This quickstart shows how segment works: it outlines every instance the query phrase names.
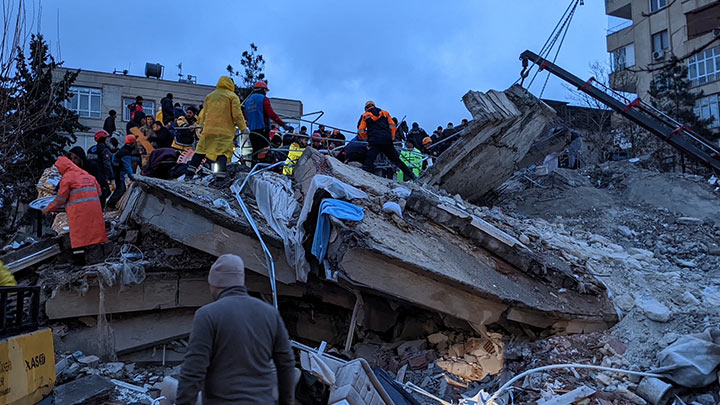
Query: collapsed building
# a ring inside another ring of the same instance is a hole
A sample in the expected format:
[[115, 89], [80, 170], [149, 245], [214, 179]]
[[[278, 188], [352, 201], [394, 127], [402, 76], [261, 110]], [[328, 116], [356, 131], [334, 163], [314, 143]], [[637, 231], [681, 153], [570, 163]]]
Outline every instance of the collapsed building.
[[[234, 186], [220, 190], [201, 180], [191, 183], [137, 177], [116, 212], [108, 215], [112, 245], [99, 247], [93, 264], [79, 268], [64, 263], [68, 243], [61, 213], [54, 226], [60, 235], [1, 258], [19, 277], [36, 267], [31, 279], [43, 288], [43, 313], [54, 333], [56, 350], [65, 363], [57, 369], [59, 380], [78, 375], [70, 353], [95, 354], [108, 364], [179, 365], [195, 309], [211, 301], [206, 270], [217, 256], [232, 252], [245, 259], [248, 291], [278, 306], [300, 356], [303, 369], [327, 384], [313, 367], [311, 356], [322, 358], [334, 372], [330, 403], [392, 403], [389, 385], [374, 375], [370, 367], [383, 368], [402, 384], [406, 374], [418, 373], [417, 384], [444, 397], [467, 386], [504, 370], [505, 340], [495, 330], [533, 337], [601, 332], [620, 321], [620, 312], [595, 264], [577, 258], [578, 246], [548, 240], [540, 228], [480, 205], [507, 191], [506, 183], [525, 162], [536, 161], [570, 143], [566, 133], [549, 139], [545, 134], [555, 111], [518, 85], [503, 92], [469, 92], [462, 98], [474, 119], [456, 136], [461, 139], [445, 151], [417, 183], [400, 183], [372, 175], [307, 147], [291, 178], [267, 170], [236, 167]], [[609, 260], [649, 260], [653, 253], [638, 249], [629, 254], [614, 250], [612, 244], [600, 241], [606, 249], [595, 248], [592, 255], [606, 254]], [[351, 203], [361, 215], [343, 220], [328, 213], [327, 204], [335, 199]], [[372, 395], [357, 401], [358, 380]], [[379, 349], [389, 347], [396, 357], [387, 358]], [[352, 358], [363, 358], [359, 363], [345, 363]]]

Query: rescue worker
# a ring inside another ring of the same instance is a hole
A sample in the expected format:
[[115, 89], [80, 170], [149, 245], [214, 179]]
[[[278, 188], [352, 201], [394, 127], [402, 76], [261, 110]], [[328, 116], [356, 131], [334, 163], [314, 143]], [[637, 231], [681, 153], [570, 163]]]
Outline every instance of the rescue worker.
[[256, 81], [253, 92], [245, 101], [245, 113], [248, 123], [248, 127], [250, 131], [249, 137], [253, 153], [253, 162], [256, 162], [256, 153], [269, 145], [270, 119], [285, 129], [289, 131], [290, 126], [285, 123], [274, 111], [269, 99], [265, 96], [269, 90], [267, 84], [262, 81]]
[[78, 146], [74, 146], [76, 147], [71, 148], [66, 155], [72, 162], [82, 169], [86, 169], [87, 161], [86, 154], [82, 147]]
[[104, 122], [103, 129], [110, 134], [111, 137], [113, 133], [114, 133], [116, 129], [116, 125], [115, 121], [117, 114], [117, 113], [114, 109], [110, 109], [108, 113], [108, 118], [107, 116]]
[[425, 152], [425, 148], [423, 143], [424, 139], [428, 136], [425, 130], [419, 127], [419, 124], [416, 122], [412, 122], [412, 127], [407, 136], [407, 140], [412, 141], [413, 145], [419, 148], [423, 152]]
[[142, 96], [137, 96], [135, 102], [127, 106], [130, 112], [130, 121], [133, 121], [135, 118], [135, 113], [138, 112], [144, 112], [143, 106], [143, 102], [144, 100]]
[[153, 133], [152, 138], [148, 136], [148, 140], [157, 148], [168, 148], [172, 146], [174, 139], [173, 135], [170, 132], [166, 127], [164, 127], [160, 121], [155, 121], [151, 123]]
[[[299, 160], [308, 144], [308, 137], [302, 136], [297, 136], [290, 146], [287, 154], [287, 158], [283, 167], [283, 174], [288, 175], [293, 175], [295, 166]], [[301, 131], [299, 135], [302, 134], [302, 128]]]
[[161, 99], [161, 103], [162, 121], [164, 125], [168, 125], [170, 123], [175, 119], [174, 112], [173, 97], [172, 93], [167, 93], [166, 97]]
[[113, 157], [113, 165], [115, 177], [115, 189], [107, 203], [108, 207], [114, 209], [117, 203], [122, 197], [126, 191], [125, 176], [126, 174], [132, 181], [134, 178], [133, 164], [141, 163], [140, 153], [137, 146], [137, 138], [133, 135], [127, 135], [125, 139], [125, 143]]
[[226, 166], [233, 156], [236, 127], [246, 134], [248, 133], [248, 128], [241, 109], [241, 103], [234, 91], [235, 85], [232, 79], [227, 76], [221, 76], [215, 88], [205, 99], [204, 106], [199, 115], [198, 120], [198, 126], [204, 126], [200, 140], [197, 145], [195, 153], [187, 168], [185, 180], [192, 179], [204, 157], [215, 162], [216, 166], [214, 173], [216, 180], [224, 180], [226, 175]]
[[75, 262], [79, 264], [84, 264], [85, 258], [85, 248], [89, 246], [108, 242], [103, 212], [100, 202], [101, 189], [94, 177], [74, 164], [71, 160], [65, 157], [59, 157], [55, 165], [62, 176], [56, 198], [42, 211], [44, 214], [55, 211], [59, 208], [64, 206], [67, 213], [71, 245]]
[[89, 148], [87, 154], [87, 171], [94, 176], [101, 188], [101, 195], [100, 200], [101, 206], [104, 210], [106, 199], [111, 195], [110, 182], [115, 179], [112, 166], [112, 153], [110, 149], [106, 144], [107, 140], [111, 135], [104, 130], [99, 130], [94, 135], [97, 144]]
[[[296, 363], [286, 328], [277, 309], [259, 299], [249, 296], [245, 283], [244, 262], [236, 255], [226, 254], [219, 257], [211, 267], [208, 278], [213, 302], [198, 309], [194, 316], [190, 338], [178, 381], [178, 389], [175, 404], [180, 405], [195, 405], [198, 399], [198, 392], [202, 391], [202, 403], [206, 405], [221, 404], [268, 404], [291, 405], [295, 403], [294, 397], [296, 370]], [[277, 389], [277, 398], [272, 392]]]
[[375, 164], [375, 160], [379, 154], [386, 156], [390, 162], [397, 166], [405, 175], [406, 179], [415, 180], [416, 176], [412, 172], [400, 159], [399, 154], [393, 144], [396, 129], [395, 124], [389, 113], [376, 107], [374, 101], [367, 101], [365, 105], [365, 113], [361, 115], [358, 125], [359, 138], [364, 141], [368, 142], [369, 147], [363, 169], [374, 174]]
[[351, 141], [347, 143], [343, 149], [343, 156], [342, 156], [344, 163], [356, 162], [365, 164], [364, 163], [367, 155], [368, 149], [367, 143], [359, 140], [358, 136], [355, 136]]
[[345, 141], [346, 139], [339, 129], [334, 129], [330, 138], [334, 140], [335, 141], [330, 141], [330, 148], [333, 149], [337, 147], [341, 147], [345, 145]]
[[[410, 168], [415, 176], [419, 176], [422, 170], [423, 166], [423, 157], [421, 153], [414, 145], [412, 141], [408, 140], [405, 145], [405, 149], [401, 151], [400, 155], [400, 159]], [[397, 181], [404, 181], [404, 174], [401, 172], [397, 172]]]

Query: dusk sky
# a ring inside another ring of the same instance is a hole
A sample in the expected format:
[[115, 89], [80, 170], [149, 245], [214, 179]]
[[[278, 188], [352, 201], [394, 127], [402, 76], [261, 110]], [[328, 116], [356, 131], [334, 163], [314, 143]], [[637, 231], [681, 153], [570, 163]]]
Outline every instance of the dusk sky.
[[[518, 78], [521, 67], [518, 57], [524, 49], [539, 50], [568, 5], [570, 0], [438, 1], [349, 2], [343, 1], [268, 1], [264, 2], [226, 1], [164, 1], [136, 2], [95, 0], [89, 1], [43, 0], [41, 30], [50, 42], [53, 53], [57, 52], [58, 31], [62, 59], [67, 67], [109, 72], [126, 69], [133, 75], [144, 75], [144, 62], [156, 62], [165, 65], [165, 79], [177, 80], [177, 64], [182, 62], [184, 74], [197, 75], [199, 83], [214, 85], [229, 63], [239, 67], [240, 56], [251, 41], [257, 44], [265, 58], [271, 96], [302, 100], [305, 112], [323, 110], [325, 124], [353, 129], [367, 99], [371, 99], [395, 116], [418, 122], [430, 132], [436, 126], [471, 117], [460, 99], [467, 90], [504, 90]], [[608, 21], [602, 0], [588, 0], [578, 8], [557, 63], [584, 78], [590, 76], [590, 63], [597, 61], [608, 63], [605, 41]], [[551, 77], [543, 97], [571, 101], [573, 97], [559, 79]], [[530, 90], [537, 95], [542, 87], [544, 76]], [[57, 30], [58, 9], [60, 26]]]

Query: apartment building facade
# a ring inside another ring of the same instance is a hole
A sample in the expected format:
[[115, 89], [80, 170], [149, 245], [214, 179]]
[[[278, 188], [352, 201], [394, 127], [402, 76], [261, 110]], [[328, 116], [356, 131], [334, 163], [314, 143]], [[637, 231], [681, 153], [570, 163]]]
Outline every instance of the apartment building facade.
[[[160, 107], [160, 101], [168, 93], [173, 93], [175, 103], [180, 103], [185, 109], [192, 105], [199, 108], [207, 94], [214, 90], [215, 86], [111, 73], [81, 70], [72, 88], [73, 97], [66, 103], [66, 107], [76, 111], [80, 117], [80, 123], [90, 128], [87, 132], [76, 133], [77, 139], [76, 145], [86, 149], [95, 143], [93, 136], [96, 131], [101, 129], [109, 111], [114, 109], [118, 114], [116, 120], [117, 131], [113, 134], [121, 143], [126, 134], [125, 128], [129, 118], [128, 105], [134, 102], [137, 95], [144, 97], [143, 108], [146, 113], [155, 114]], [[270, 100], [274, 110], [282, 117], [300, 117], [303, 113], [302, 101], [271, 97]], [[59, 69], [57, 74], [64, 74], [65, 69]], [[292, 124], [297, 124], [297, 120], [287, 120]]]
[[651, 81], [656, 72], [648, 71], [665, 63], [673, 56], [681, 59], [688, 55], [694, 54], [682, 61], [688, 66], [688, 75], [694, 91], [702, 91], [704, 95], [696, 104], [695, 113], [702, 118], [715, 118], [710, 127], [720, 131], [720, 110], [718, 106], [720, 99], [720, 0], [605, 0], [606, 14], [615, 18], [620, 23], [608, 29], [607, 44], [611, 65], [610, 84], [615, 90], [637, 94], [640, 98], [647, 99]]

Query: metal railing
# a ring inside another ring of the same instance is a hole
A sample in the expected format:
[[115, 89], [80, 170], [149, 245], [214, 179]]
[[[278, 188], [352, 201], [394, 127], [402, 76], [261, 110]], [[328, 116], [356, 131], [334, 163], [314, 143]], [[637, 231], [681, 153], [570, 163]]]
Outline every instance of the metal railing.
[[[244, 179], [238, 179], [232, 184], [231, 188], [246, 219], [252, 228], [260, 243], [264, 253], [270, 282], [274, 307], [278, 310], [276, 281], [276, 277], [274, 259], [265, 242], [250, 212], [243, 199], [241, 194], [251, 177], [285, 163], [283, 162], [278, 162], [273, 164], [269, 164], [259, 163], [255, 165]], [[238, 185], [241, 181], [243, 183]]]
[[2, 338], [20, 333], [37, 330], [39, 324], [40, 286], [31, 286], [29, 287], [0, 287], [0, 338]]

